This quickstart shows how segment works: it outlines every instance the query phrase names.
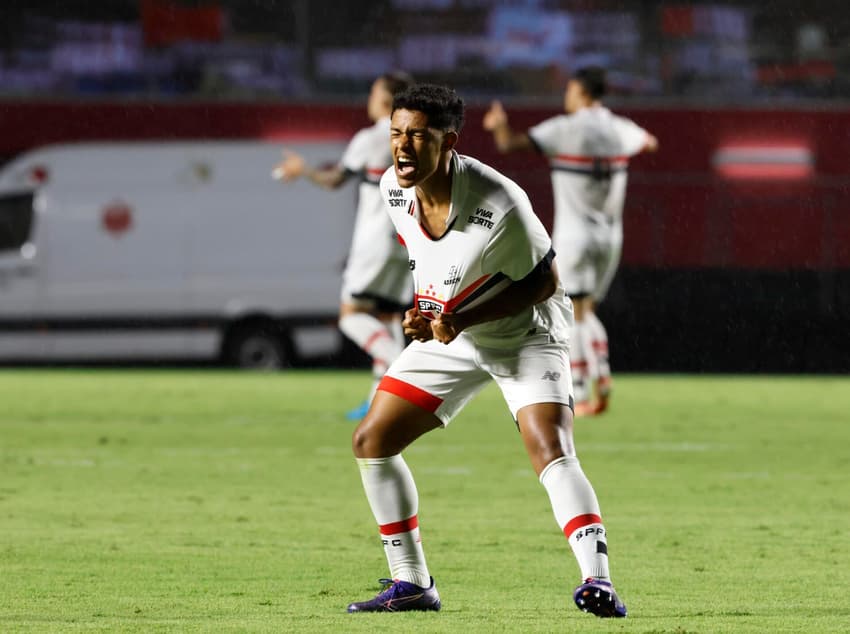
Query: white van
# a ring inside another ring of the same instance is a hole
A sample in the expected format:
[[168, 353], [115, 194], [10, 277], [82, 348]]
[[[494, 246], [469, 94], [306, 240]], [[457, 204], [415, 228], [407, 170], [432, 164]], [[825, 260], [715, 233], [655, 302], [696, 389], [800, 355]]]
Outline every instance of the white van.
[[[217, 142], [93, 143], [50, 146], [23, 154], [0, 169], [0, 361], [114, 361], [223, 359], [244, 367], [282, 368], [298, 356], [319, 352], [331, 354], [342, 344], [335, 327], [341, 275], [353, 228], [355, 191], [351, 186], [329, 193], [303, 181], [284, 185], [270, 178], [271, 169], [280, 159], [281, 145], [271, 142]], [[338, 159], [345, 147], [343, 142], [301, 142], [289, 145], [314, 164]]]

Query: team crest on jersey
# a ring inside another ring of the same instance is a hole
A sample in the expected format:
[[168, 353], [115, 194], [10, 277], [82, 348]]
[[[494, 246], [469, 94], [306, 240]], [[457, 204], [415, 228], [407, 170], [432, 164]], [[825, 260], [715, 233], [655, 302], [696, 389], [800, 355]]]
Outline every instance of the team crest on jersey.
[[428, 289], [421, 289], [416, 295], [416, 305], [420, 313], [429, 320], [434, 319], [445, 310], [445, 302], [443, 296], [439, 295], [432, 285], [428, 285]]
[[418, 307], [420, 312], [424, 314], [429, 313], [435, 315], [443, 312], [445, 305], [443, 303], [430, 298], [419, 297], [418, 300]]

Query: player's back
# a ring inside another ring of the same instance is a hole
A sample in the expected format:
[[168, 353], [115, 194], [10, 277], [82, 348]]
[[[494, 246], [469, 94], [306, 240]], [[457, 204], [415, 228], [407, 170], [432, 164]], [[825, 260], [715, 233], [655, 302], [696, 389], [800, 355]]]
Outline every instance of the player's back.
[[557, 215], [575, 214], [605, 221], [620, 220], [627, 177], [626, 173], [629, 157], [639, 152], [646, 138], [646, 132], [624, 117], [619, 117], [603, 106], [594, 106], [581, 109], [572, 114], [556, 116], [530, 129], [528, 133], [537, 146], [550, 160], [556, 211]]

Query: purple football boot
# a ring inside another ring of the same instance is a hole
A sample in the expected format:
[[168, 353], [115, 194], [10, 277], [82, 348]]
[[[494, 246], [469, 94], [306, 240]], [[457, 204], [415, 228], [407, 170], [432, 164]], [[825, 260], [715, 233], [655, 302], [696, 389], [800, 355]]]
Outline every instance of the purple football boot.
[[427, 589], [402, 580], [384, 579], [378, 581], [384, 585], [384, 589], [374, 598], [367, 601], [351, 603], [347, 608], [348, 613], [365, 612], [427, 611], [439, 611], [441, 607], [441, 602], [432, 577], [431, 584]]
[[626, 606], [619, 598], [610, 582], [589, 578], [574, 590], [574, 599], [578, 608], [602, 618], [619, 618], [626, 617], [627, 613]]

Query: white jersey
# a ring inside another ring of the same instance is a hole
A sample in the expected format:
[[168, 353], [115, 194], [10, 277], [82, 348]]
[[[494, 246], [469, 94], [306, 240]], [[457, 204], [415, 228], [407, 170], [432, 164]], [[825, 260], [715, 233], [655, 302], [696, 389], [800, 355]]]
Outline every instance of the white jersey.
[[[379, 184], [384, 171], [393, 163], [389, 139], [390, 131], [390, 118], [385, 116], [369, 127], [358, 131], [349, 143], [340, 161], [340, 166], [348, 172], [360, 176], [362, 180], [359, 193], [361, 207], [376, 207], [383, 210], [383, 202], [375, 185]], [[374, 187], [363, 187], [370, 184]]]
[[371, 126], [359, 131], [350, 141], [340, 161], [340, 166], [347, 171], [360, 176], [358, 204], [350, 252], [343, 278], [342, 301], [375, 300], [385, 302], [384, 309], [403, 309], [408, 306], [411, 295], [411, 283], [407, 265], [407, 256], [403, 247], [397, 242], [395, 229], [386, 212], [379, 188], [381, 176], [392, 163], [389, 135], [390, 117], [384, 117]]
[[[516, 183], [475, 159], [453, 153], [451, 205], [445, 235], [435, 240], [420, 225], [420, 209], [414, 188], [403, 189], [399, 186], [393, 168], [388, 169], [383, 176], [380, 189], [396, 229], [407, 249], [414, 280], [415, 304], [424, 317], [432, 320], [439, 312], [462, 312], [497, 295], [510, 284], [527, 276], [544, 258], [551, 257], [551, 240], [532, 207], [526, 194]], [[553, 341], [567, 343], [570, 315], [562, 288], [547, 300], [513, 316], [472, 326], [464, 332], [478, 345], [497, 348], [512, 347], [528, 335], [548, 333]]]
[[647, 131], [626, 118], [615, 115], [602, 105], [579, 109], [575, 113], [552, 117], [529, 129], [528, 134], [533, 143], [549, 159], [552, 175], [556, 227], [568, 215], [579, 215], [594, 222], [618, 223], [622, 219], [627, 179], [627, 167], [630, 158], [643, 150], [649, 137]]

